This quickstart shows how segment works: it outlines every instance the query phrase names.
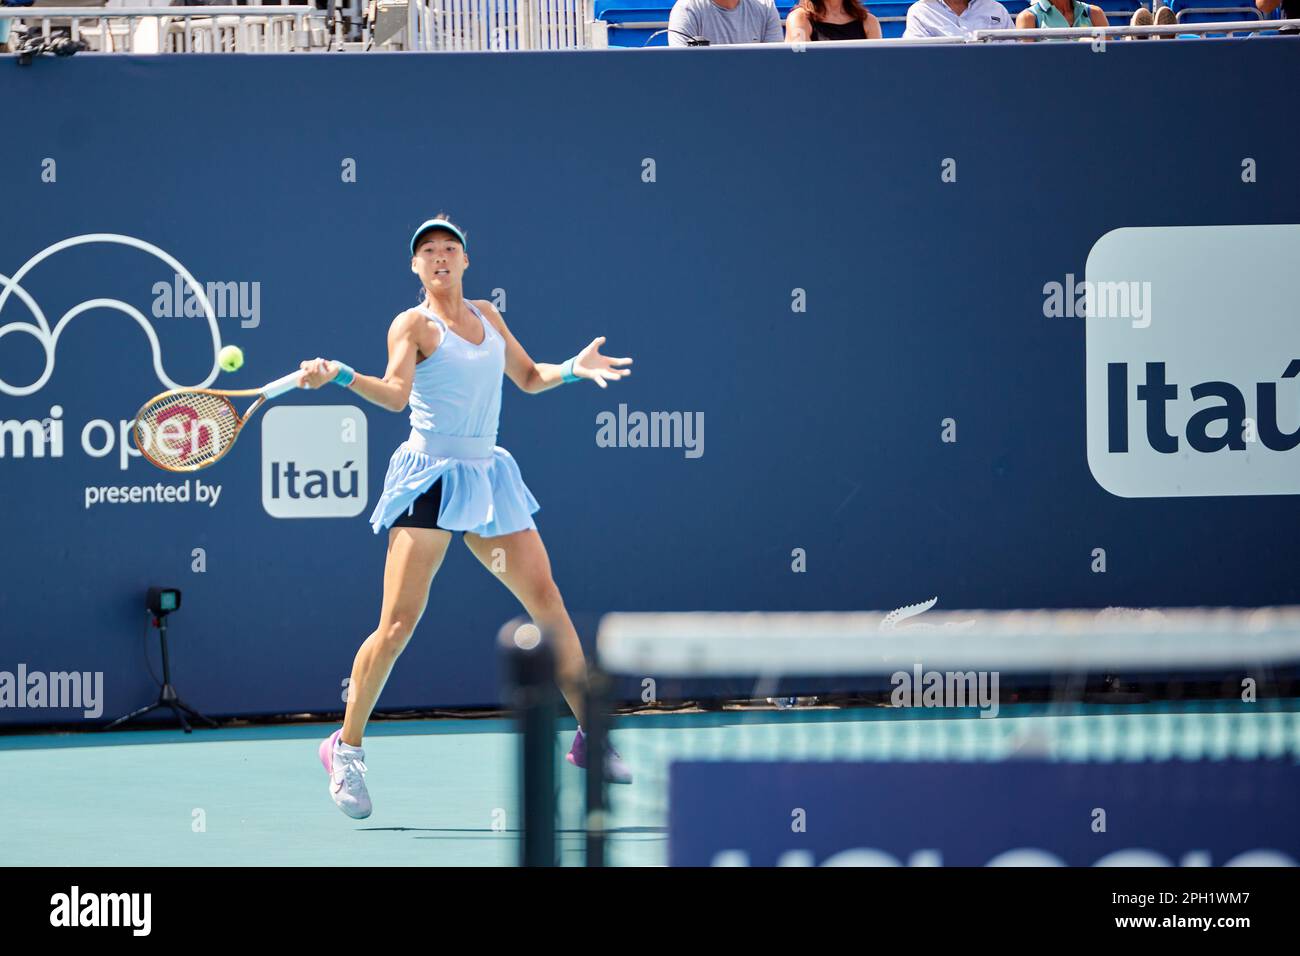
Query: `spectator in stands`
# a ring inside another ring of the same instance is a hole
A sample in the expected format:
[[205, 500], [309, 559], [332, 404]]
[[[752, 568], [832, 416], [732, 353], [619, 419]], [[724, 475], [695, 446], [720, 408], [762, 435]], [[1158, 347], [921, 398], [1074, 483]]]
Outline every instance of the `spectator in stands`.
[[[18, 35], [14, 35], [11, 43], [11, 32], [14, 20], [7, 18], [0, 18], [0, 53], [15, 51], [19, 45]], [[25, 6], [30, 6], [33, 0], [0, 0], [0, 6], [8, 7]]]
[[773, 0], [676, 0], [670, 13], [668, 41], [671, 46], [689, 46], [688, 37], [703, 37], [713, 44], [764, 42], [780, 42], [784, 39], [780, 18]]
[[860, 0], [799, 0], [799, 4], [792, 9], [786, 20], [786, 42], [824, 41], [862, 39], [880, 39], [882, 34], [879, 20], [862, 6]]
[[917, 0], [907, 11], [904, 38], [919, 38], [953, 36], [966, 36], [976, 30], [1009, 29], [1013, 24], [1013, 19], [1005, 7], [996, 0]]
[[[1281, 19], [1300, 19], [1300, 0], [1255, 0], [1255, 6], [1265, 18], [1269, 18], [1281, 6]], [[1294, 34], [1295, 30], [1282, 29], [1278, 32]]]
[[1100, 7], [1086, 3], [1081, 0], [1035, 0], [1017, 15], [1016, 25], [1018, 29], [1073, 28], [1093, 26], [1104, 27], [1109, 25], [1107, 17]]
[[[1158, 25], [1163, 26], [1177, 23], [1176, 16], [1169, 7], [1161, 5], [1156, 9], [1155, 13], [1145, 7], [1139, 7], [1134, 13], [1130, 21], [1130, 26], [1147, 26]], [[1176, 35], [1164, 34], [1147, 34], [1136, 36], [1126, 36], [1126, 40], [1137, 39], [1173, 39]]]

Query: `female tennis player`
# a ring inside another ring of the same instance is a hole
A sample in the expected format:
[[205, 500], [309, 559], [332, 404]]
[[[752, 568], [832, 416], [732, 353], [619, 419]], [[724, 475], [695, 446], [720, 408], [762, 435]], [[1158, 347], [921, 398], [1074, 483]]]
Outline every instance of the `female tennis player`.
[[[548, 555], [531, 516], [540, 506], [524, 482], [514, 458], [496, 443], [504, 372], [521, 390], [534, 395], [565, 383], [588, 379], [603, 387], [630, 374], [631, 359], [601, 356], [601, 336], [561, 365], [533, 362], [490, 302], [463, 298], [463, 277], [469, 263], [464, 232], [442, 214], [421, 224], [410, 239], [411, 269], [423, 283], [423, 304], [396, 316], [388, 331], [388, 366], [382, 378], [360, 374], [343, 363], [319, 358], [301, 363], [303, 387], [314, 388], [333, 382], [388, 410], [401, 411], [410, 403], [411, 434], [392, 456], [380, 497], [370, 520], [376, 532], [389, 528], [381, 610], [377, 629], [363, 642], [354, 660], [343, 727], [320, 744], [319, 756], [329, 776], [330, 796], [346, 815], [360, 820], [373, 809], [364, 780], [363, 732], [392, 667], [410, 639], [426, 607], [431, 582], [443, 560], [453, 532], [461, 532], [468, 549], [508, 587], [537, 625], [554, 636], [558, 683], [569, 705], [581, 723], [586, 670], [582, 648], [552, 575]], [[630, 783], [628, 767], [611, 748], [605, 759], [605, 773], [612, 782]], [[587, 766], [585, 736], [580, 725], [567, 760], [582, 769]]]

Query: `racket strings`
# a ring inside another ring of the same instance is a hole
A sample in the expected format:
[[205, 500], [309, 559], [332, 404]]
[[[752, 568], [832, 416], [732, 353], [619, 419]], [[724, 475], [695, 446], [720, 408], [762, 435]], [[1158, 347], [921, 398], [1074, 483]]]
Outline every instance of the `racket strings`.
[[224, 455], [234, 441], [241, 421], [231, 403], [223, 396], [194, 391], [168, 392], [149, 403], [137, 416], [134, 430], [137, 447], [157, 466], [174, 471], [188, 471], [204, 467]]

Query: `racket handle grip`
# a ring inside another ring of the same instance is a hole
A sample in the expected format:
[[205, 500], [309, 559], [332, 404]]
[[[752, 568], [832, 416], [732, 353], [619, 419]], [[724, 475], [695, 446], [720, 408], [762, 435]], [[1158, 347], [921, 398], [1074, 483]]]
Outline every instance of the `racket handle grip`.
[[299, 380], [304, 372], [300, 370], [288, 374], [270, 383], [264, 387], [263, 392], [268, 398], [274, 398], [291, 390], [298, 387]]

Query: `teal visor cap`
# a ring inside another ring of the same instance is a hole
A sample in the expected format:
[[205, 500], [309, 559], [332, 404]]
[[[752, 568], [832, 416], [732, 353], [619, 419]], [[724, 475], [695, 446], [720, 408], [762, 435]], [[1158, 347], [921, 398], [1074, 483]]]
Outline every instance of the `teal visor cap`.
[[430, 219], [421, 224], [413, 234], [410, 243], [411, 253], [414, 257], [418, 240], [426, 233], [435, 229], [444, 230], [453, 234], [467, 251], [467, 243], [461, 230], [453, 224], [443, 219]]

